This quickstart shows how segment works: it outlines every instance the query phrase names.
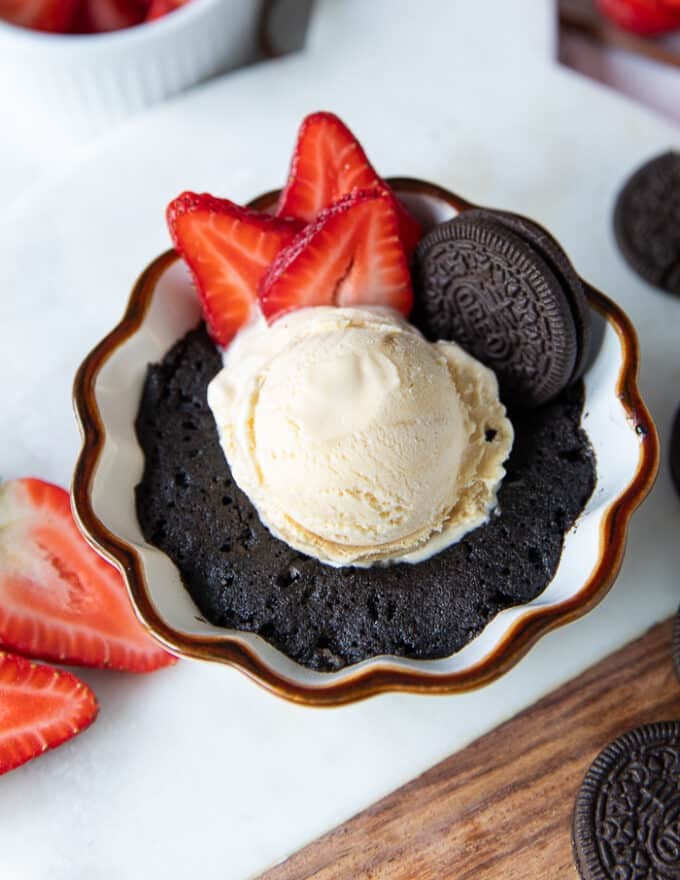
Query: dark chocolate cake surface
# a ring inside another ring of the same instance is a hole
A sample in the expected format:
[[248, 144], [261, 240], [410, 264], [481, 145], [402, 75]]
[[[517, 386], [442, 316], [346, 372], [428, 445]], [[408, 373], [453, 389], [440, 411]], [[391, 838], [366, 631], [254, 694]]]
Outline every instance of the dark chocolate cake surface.
[[595, 485], [595, 460], [587, 438], [579, 426], [583, 403], [583, 385], [578, 382], [551, 402], [535, 410], [510, 412], [516, 436], [496, 510], [490, 521], [434, 557], [421, 563], [337, 569], [305, 556], [273, 537], [260, 521], [253, 506], [232, 480], [206, 399], [207, 384], [222, 366], [220, 355], [202, 325], [179, 341], [158, 364], [149, 367], [136, 425], [146, 464], [136, 499], [138, 517], [145, 537], [174, 560], [190, 593], [206, 619], [219, 626], [257, 632], [297, 662], [319, 670], [334, 670], [382, 653], [419, 658], [446, 657], [466, 645], [502, 609], [530, 601], [543, 591], [557, 568], [565, 535], [586, 503]]

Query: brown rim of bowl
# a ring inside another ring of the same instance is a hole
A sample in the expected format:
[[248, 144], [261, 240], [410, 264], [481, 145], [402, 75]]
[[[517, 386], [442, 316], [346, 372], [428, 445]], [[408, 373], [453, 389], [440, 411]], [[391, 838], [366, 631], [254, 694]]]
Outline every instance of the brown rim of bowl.
[[[606, 513], [601, 525], [599, 562], [578, 594], [555, 606], [532, 609], [515, 621], [491, 654], [467, 669], [441, 674], [395, 666], [390, 657], [379, 657], [327, 685], [302, 685], [290, 680], [272, 668], [235, 633], [206, 637], [183, 634], [169, 626], [157, 613], [147, 591], [140, 558], [130, 545], [111, 532], [97, 517], [91, 504], [91, 487], [105, 439], [105, 431], [95, 397], [95, 383], [100, 369], [111, 355], [137, 331], [146, 316], [158, 278], [178, 257], [173, 250], [160, 255], [144, 270], [134, 286], [123, 319], [86, 357], [75, 376], [73, 398], [83, 442], [74, 473], [72, 495], [75, 514], [89, 542], [123, 572], [136, 614], [143, 625], [171, 651], [187, 657], [216, 661], [235, 666], [262, 686], [281, 697], [303, 705], [328, 706], [352, 703], [380, 693], [395, 691], [428, 694], [450, 694], [475, 689], [493, 681], [514, 666], [544, 634], [587, 613], [608, 593], [622, 564], [629, 518], [651, 489], [658, 469], [659, 449], [657, 433], [637, 386], [639, 351], [635, 330], [625, 313], [605, 295], [586, 284], [589, 302], [616, 330], [623, 348], [623, 362], [617, 382], [618, 397], [640, 440], [640, 458], [634, 478]], [[390, 178], [389, 182], [396, 190], [442, 198], [459, 212], [473, 205], [434, 184], [408, 178]], [[273, 191], [253, 200], [249, 205], [261, 209], [272, 206], [278, 193]]]

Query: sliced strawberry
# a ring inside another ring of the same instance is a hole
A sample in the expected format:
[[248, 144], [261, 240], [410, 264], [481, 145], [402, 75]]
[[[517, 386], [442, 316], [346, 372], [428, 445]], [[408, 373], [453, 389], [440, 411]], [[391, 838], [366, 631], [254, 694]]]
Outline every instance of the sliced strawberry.
[[318, 112], [307, 116], [301, 124], [293, 154], [287, 183], [280, 197], [278, 214], [284, 216], [295, 216], [310, 223], [325, 208], [356, 188], [369, 188], [380, 186], [382, 182], [370, 164], [361, 145], [344, 123], [334, 113]]
[[7, 21], [12, 24], [41, 31], [60, 33], [69, 31], [79, 0], [0, 0], [0, 19]]
[[145, 18], [145, 21], [149, 22], [163, 17], [169, 13], [174, 11], [182, 6], [187, 4], [190, 0], [152, 0]]
[[114, 31], [138, 25], [143, 21], [147, 11], [145, 3], [140, 0], [82, 0], [82, 9], [79, 18], [80, 29], [85, 32], [93, 32], [97, 33]]
[[[371, 166], [361, 145], [344, 123], [334, 114], [327, 112], [317, 112], [306, 117], [301, 124], [292, 159], [287, 183], [281, 195], [277, 212], [279, 216], [291, 216], [310, 222], [325, 208], [356, 188], [388, 187]], [[399, 223], [399, 233], [409, 258], [423, 232], [420, 224], [395, 197], [395, 205]]]
[[270, 321], [290, 310], [311, 306], [325, 305], [348, 306], [377, 305], [390, 307], [408, 315], [413, 303], [411, 281], [403, 246], [400, 240], [392, 197], [382, 187], [369, 190], [355, 190], [321, 212], [278, 256], [262, 280], [259, 295], [263, 312]]
[[647, 36], [660, 34], [680, 28], [680, 8], [670, 0], [597, 0], [597, 5], [601, 13], [620, 27], [636, 34]]
[[135, 617], [121, 575], [89, 547], [79, 531], [71, 513], [68, 493], [59, 487], [36, 479], [27, 478], [9, 481], [0, 486], [0, 646], [33, 657], [72, 664], [141, 672], [151, 671], [175, 662], [142, 627]]
[[82, 682], [69, 672], [54, 669], [11, 654], [0, 653], [0, 774], [7, 772], [72, 738], [90, 725], [97, 715], [98, 707], [94, 693]]
[[186, 261], [194, 275], [205, 319], [211, 335], [219, 345], [226, 346], [241, 326], [248, 321], [257, 298], [258, 285], [267, 268], [281, 249], [290, 242], [303, 225], [300, 221], [274, 217], [239, 206], [225, 199], [186, 192], [170, 203], [167, 212], [168, 225], [176, 248]]

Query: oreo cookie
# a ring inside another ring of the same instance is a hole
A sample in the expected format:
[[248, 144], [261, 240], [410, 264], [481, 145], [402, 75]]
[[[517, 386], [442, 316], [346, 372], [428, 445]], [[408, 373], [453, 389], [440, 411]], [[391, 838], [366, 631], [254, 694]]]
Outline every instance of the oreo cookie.
[[414, 277], [418, 293], [416, 319], [430, 338], [452, 339], [494, 370], [498, 378], [502, 397], [509, 405], [535, 407], [547, 402], [570, 384], [581, 369], [585, 356], [584, 331], [587, 307], [580, 306], [581, 320], [575, 320], [576, 299], [561, 281], [563, 262], [556, 249], [539, 247], [539, 233], [522, 231], [519, 220], [481, 209], [464, 212], [452, 220], [436, 227], [421, 240], [414, 255]]
[[628, 264], [641, 276], [650, 283], [669, 292], [680, 295], [680, 152], [668, 151], [647, 162], [635, 171], [625, 184], [616, 201], [613, 221], [615, 236], [619, 247]]
[[579, 348], [573, 373], [570, 381], [576, 381], [583, 374], [590, 343], [590, 311], [583, 284], [566, 253], [554, 237], [545, 229], [533, 220], [522, 215], [507, 211], [482, 209], [471, 209], [462, 215], [469, 219], [475, 217], [492, 220], [508, 228], [516, 234], [523, 238], [548, 265], [560, 283], [568, 301], [577, 330], [577, 337]]
[[672, 480], [679, 495], [680, 493], [680, 407], [678, 407], [674, 419], [671, 432], [670, 449], [669, 457], [670, 459], [670, 469]]
[[572, 828], [573, 853], [583, 880], [619, 880], [625, 878], [651, 880], [671, 880], [680, 876], [680, 722], [662, 722], [639, 727], [621, 736], [602, 751], [588, 770], [577, 797]]

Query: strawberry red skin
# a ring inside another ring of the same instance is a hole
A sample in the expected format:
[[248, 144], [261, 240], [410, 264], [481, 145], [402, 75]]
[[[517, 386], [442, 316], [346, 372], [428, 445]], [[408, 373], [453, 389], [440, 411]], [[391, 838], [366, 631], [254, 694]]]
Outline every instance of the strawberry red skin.
[[399, 233], [409, 258], [422, 234], [420, 223], [410, 214], [372, 167], [361, 145], [349, 129], [335, 114], [321, 111], [307, 116], [300, 126], [286, 185], [281, 195], [277, 212], [279, 216], [292, 216], [310, 223], [323, 209], [355, 189], [384, 188], [393, 196], [399, 224]]
[[650, 36], [662, 34], [680, 28], [680, 8], [675, 0], [597, 0], [597, 4], [601, 13], [621, 28], [642, 36]]
[[249, 320], [257, 300], [258, 285], [268, 267], [282, 248], [290, 243], [303, 224], [295, 219], [273, 217], [209, 195], [185, 192], [169, 204], [167, 212], [167, 221], [175, 247], [188, 264], [196, 284], [205, 320], [212, 338], [223, 347], [227, 345], [241, 326]]
[[80, 0], [80, 8], [77, 20], [77, 28], [80, 32], [89, 33], [102, 33], [125, 29], [142, 23], [147, 11], [146, 4], [141, 0]]
[[145, 18], [147, 22], [159, 19], [181, 7], [187, 4], [190, 0], [152, 0]]
[[262, 311], [270, 322], [291, 310], [318, 305], [357, 306], [377, 305], [391, 307], [408, 316], [413, 303], [411, 281], [403, 246], [399, 237], [393, 199], [382, 187], [368, 190], [356, 190], [340, 199], [322, 212], [298, 234], [291, 244], [280, 252], [262, 280], [259, 295]]
[[0, 486], [0, 646], [26, 656], [70, 664], [146, 673], [173, 663], [177, 659], [162, 649], [135, 618], [121, 574], [90, 548], [76, 526], [71, 511], [68, 493], [62, 488], [37, 479], [25, 478], [6, 482]]
[[55, 748], [78, 734], [95, 720], [98, 710], [95, 694], [86, 685], [69, 672], [55, 669], [11, 654], [0, 652], [0, 774], [10, 771], [45, 752], [48, 748]]
[[74, 18], [79, 0], [0, 0], [0, 18], [13, 24], [35, 30], [57, 33], [64, 33], [68, 31]]

